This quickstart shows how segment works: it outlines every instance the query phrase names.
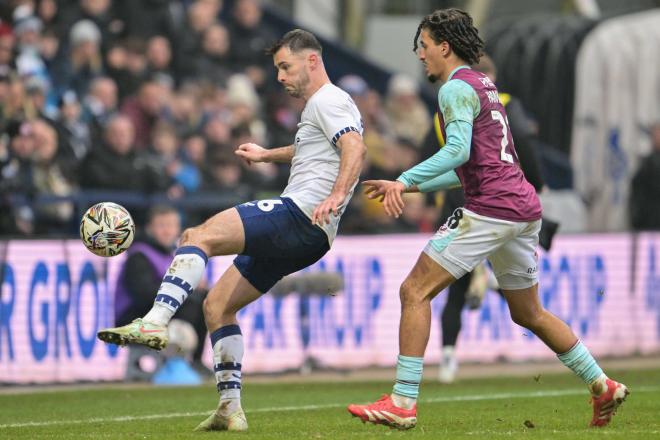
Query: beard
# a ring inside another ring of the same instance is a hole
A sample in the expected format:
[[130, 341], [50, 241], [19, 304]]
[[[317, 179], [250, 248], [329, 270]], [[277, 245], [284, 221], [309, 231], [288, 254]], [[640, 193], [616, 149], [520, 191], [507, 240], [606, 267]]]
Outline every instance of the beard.
[[301, 90], [297, 87], [292, 85], [286, 88], [285, 87], [286, 92], [291, 96], [295, 98], [300, 98], [302, 95]]
[[435, 83], [438, 79], [437, 76], [433, 74], [429, 74], [428, 76], [427, 74], [427, 78], [431, 83]]
[[303, 71], [300, 76], [298, 81], [290, 84], [286, 90], [289, 95], [295, 98], [301, 98], [304, 96], [304, 92], [307, 88], [310, 82], [309, 74]]

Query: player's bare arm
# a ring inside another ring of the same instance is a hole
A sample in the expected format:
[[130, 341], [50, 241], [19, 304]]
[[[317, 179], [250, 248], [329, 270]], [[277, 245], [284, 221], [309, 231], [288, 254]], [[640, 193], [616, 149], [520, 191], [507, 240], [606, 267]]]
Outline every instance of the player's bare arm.
[[353, 132], [349, 132], [339, 138], [337, 145], [341, 153], [340, 160], [340, 170], [330, 195], [320, 204], [316, 208], [313, 213], [312, 218], [313, 223], [322, 225], [330, 222], [329, 216], [331, 211], [336, 217], [338, 214], [338, 208], [344, 201], [360, 174], [366, 154], [366, 147], [360, 134]]
[[294, 155], [294, 149], [293, 145], [271, 149], [267, 149], [253, 143], [240, 144], [235, 153], [235, 154], [244, 159], [249, 165], [253, 162], [269, 162], [290, 163]]

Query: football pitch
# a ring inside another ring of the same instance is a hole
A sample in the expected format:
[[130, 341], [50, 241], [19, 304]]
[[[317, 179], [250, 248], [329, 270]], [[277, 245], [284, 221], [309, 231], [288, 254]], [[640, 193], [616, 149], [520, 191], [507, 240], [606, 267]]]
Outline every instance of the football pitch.
[[0, 439], [197, 439], [225, 437], [251, 439], [380, 439], [384, 438], [473, 439], [477, 438], [628, 439], [660, 438], [660, 369], [609, 371], [611, 376], [627, 384], [632, 393], [609, 427], [595, 430], [585, 427], [592, 416], [586, 388], [571, 374], [560, 374], [463, 380], [451, 385], [441, 385], [425, 379], [418, 409], [418, 426], [410, 431], [397, 431], [381, 426], [366, 425], [349, 415], [345, 408], [348, 403], [372, 401], [391, 389], [391, 382], [375, 381], [290, 382], [252, 383], [246, 376], [243, 391], [243, 404], [250, 427], [248, 433], [196, 433], [191, 430], [216, 406], [217, 398], [213, 383], [198, 387], [159, 388], [144, 386], [112, 386], [28, 393], [18, 390], [0, 395]]

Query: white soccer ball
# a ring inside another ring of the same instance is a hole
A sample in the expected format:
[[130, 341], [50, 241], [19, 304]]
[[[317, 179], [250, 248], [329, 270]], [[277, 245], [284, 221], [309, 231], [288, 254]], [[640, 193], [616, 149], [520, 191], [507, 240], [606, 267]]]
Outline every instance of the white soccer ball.
[[103, 202], [92, 206], [86, 211], [81, 220], [80, 227], [80, 236], [87, 249], [98, 256], [109, 257], [121, 254], [129, 248], [134, 238], [135, 230], [135, 225], [129, 212], [123, 207], [117, 204], [110, 202]]

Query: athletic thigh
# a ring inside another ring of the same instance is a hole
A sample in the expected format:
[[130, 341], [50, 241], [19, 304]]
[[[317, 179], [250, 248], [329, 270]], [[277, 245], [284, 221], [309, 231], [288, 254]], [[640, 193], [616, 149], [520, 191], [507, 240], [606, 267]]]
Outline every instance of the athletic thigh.
[[424, 298], [432, 299], [440, 292], [456, 280], [454, 276], [425, 253], [421, 253], [417, 261], [409, 274], [404, 281], [401, 288], [403, 294], [418, 296]]
[[538, 256], [537, 252], [538, 238], [541, 220], [524, 223], [517, 223], [517, 230], [515, 236], [509, 240], [488, 257], [492, 265], [494, 273], [502, 290], [519, 290], [528, 288], [538, 283]]
[[245, 243], [245, 236], [243, 224], [240, 216], [236, 208], [232, 207], [221, 212], [211, 217], [199, 226], [185, 230], [181, 239], [181, 245], [194, 245], [200, 247], [209, 256], [238, 254], [243, 251]]

